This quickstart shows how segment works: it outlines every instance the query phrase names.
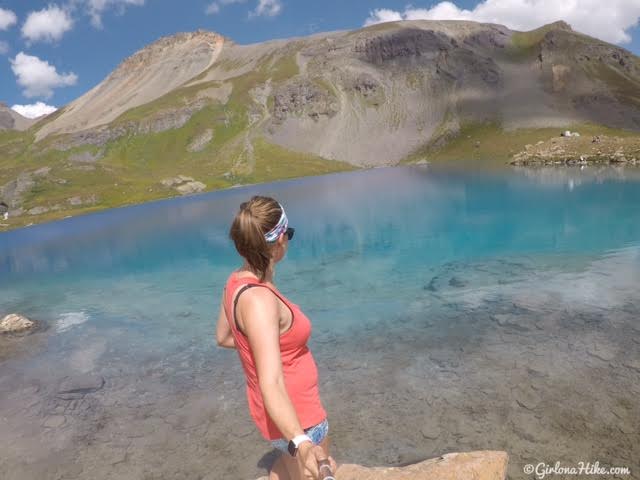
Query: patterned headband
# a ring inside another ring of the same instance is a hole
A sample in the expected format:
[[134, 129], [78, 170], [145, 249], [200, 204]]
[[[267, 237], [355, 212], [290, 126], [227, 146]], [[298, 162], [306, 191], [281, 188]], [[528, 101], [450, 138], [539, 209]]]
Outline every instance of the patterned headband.
[[283, 207], [279, 204], [282, 211], [281, 217], [276, 226], [264, 235], [266, 242], [271, 243], [275, 242], [279, 237], [283, 233], [287, 230], [288, 226], [288, 220], [285, 212]]

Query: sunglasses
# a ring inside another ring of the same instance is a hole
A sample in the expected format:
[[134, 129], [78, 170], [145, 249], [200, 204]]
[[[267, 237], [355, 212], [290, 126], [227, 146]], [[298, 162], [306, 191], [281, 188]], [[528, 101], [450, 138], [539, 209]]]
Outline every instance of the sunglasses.
[[288, 227], [285, 232], [285, 233], [287, 236], [288, 240], [290, 240], [293, 238], [295, 231], [295, 229], [291, 227]]

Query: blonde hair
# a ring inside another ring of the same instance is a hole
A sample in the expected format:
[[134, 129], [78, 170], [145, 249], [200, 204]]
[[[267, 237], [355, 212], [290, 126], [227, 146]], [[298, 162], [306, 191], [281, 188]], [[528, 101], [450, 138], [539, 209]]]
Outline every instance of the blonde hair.
[[276, 226], [282, 214], [282, 210], [278, 202], [271, 197], [259, 196], [253, 196], [250, 200], [241, 204], [239, 211], [236, 215], [231, 226], [229, 234], [239, 254], [246, 259], [249, 264], [258, 274], [260, 281], [264, 281], [270, 262], [272, 254], [272, 246], [266, 242], [264, 235]]

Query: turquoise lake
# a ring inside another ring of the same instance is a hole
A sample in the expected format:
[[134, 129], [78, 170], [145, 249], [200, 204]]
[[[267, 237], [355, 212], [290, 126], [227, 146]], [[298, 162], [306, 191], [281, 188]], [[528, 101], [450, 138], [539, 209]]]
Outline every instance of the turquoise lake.
[[272, 196], [282, 203], [296, 232], [285, 259], [277, 266], [275, 284], [310, 317], [314, 328], [310, 345], [320, 370], [321, 394], [329, 415], [334, 454], [340, 462], [395, 466], [453, 451], [499, 449], [510, 453], [509, 478], [525, 478], [521, 468], [525, 463], [593, 461], [640, 470], [640, 216], [640, 173], [606, 168], [481, 171], [427, 166], [376, 169], [250, 186], [103, 212], [0, 234], [0, 317], [15, 311], [42, 322], [45, 327], [30, 336], [0, 339], [12, 354], [0, 361], [0, 451], [1, 479], [116, 478], [151, 479], [257, 478], [274, 457], [249, 420], [241, 369], [235, 352], [216, 348], [214, 334], [222, 289], [229, 273], [241, 263], [227, 232], [240, 203], [255, 194]]

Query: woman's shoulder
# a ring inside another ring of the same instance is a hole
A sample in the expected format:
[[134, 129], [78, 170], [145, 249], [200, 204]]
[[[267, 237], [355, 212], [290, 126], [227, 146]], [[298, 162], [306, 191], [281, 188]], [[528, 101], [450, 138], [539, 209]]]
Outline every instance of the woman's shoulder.
[[[277, 303], [278, 293], [274, 286], [264, 282], [261, 282], [257, 279], [248, 276], [244, 277], [236, 277], [234, 278], [230, 278], [230, 282], [227, 283], [228, 288], [231, 285], [233, 297], [238, 298], [238, 302], [247, 303]], [[241, 291], [243, 295], [239, 295]]]

